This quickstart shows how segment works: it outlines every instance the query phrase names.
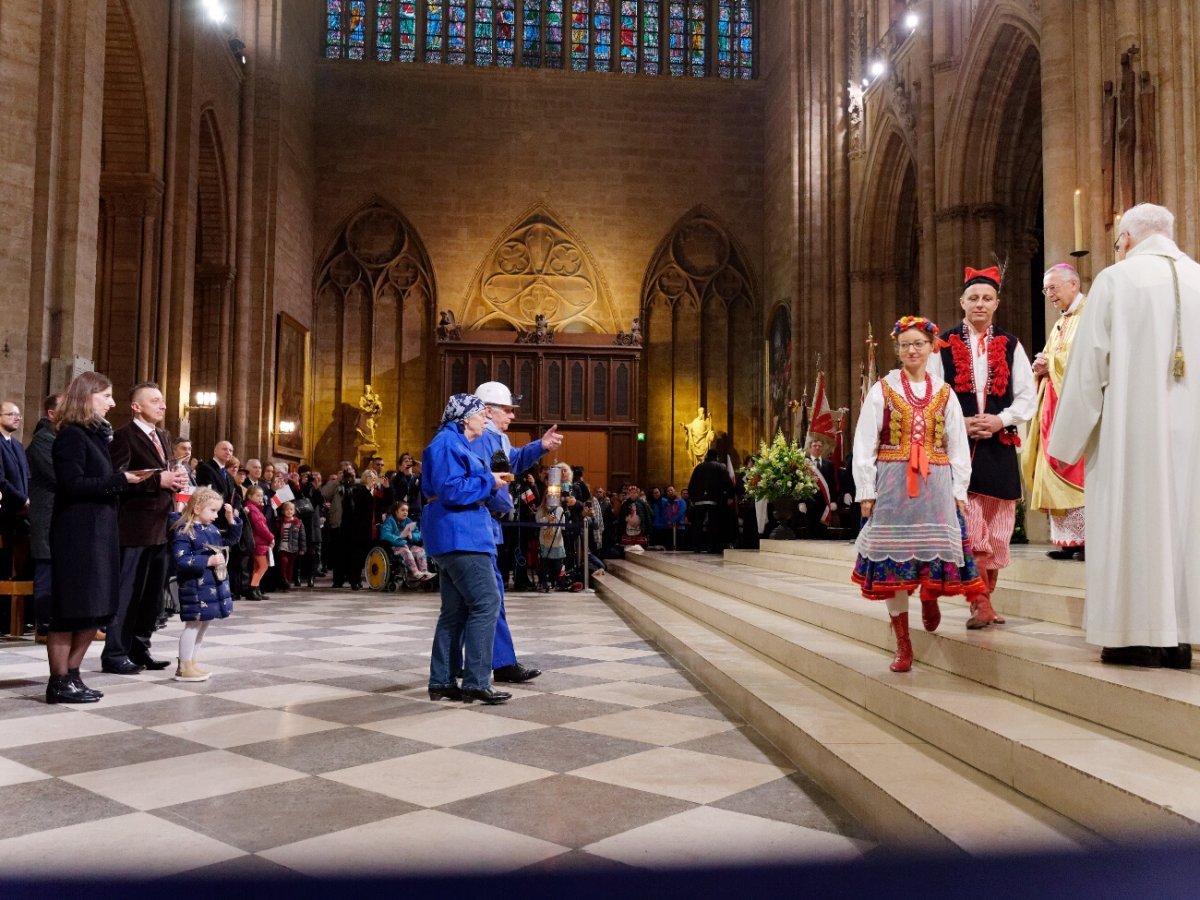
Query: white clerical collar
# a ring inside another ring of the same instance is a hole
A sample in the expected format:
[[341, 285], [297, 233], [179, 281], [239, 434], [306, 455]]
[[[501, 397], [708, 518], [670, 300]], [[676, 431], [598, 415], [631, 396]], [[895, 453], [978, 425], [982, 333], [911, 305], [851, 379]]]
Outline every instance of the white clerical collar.
[[1085, 298], [1084, 294], [1080, 292], [1067, 310], [1060, 314], [1064, 316], [1075, 314]]

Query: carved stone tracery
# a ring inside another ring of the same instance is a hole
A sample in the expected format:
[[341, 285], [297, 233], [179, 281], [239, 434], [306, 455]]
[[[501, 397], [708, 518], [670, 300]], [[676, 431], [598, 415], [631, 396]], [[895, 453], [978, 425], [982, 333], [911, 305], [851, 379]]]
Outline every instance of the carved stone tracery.
[[538, 206], [529, 212], [490, 249], [475, 277], [464, 305], [464, 328], [508, 328], [531, 332], [536, 330], [538, 317], [544, 317], [546, 331], [583, 331], [614, 332], [618, 327], [608, 292], [590, 256], [577, 239], [544, 207]]

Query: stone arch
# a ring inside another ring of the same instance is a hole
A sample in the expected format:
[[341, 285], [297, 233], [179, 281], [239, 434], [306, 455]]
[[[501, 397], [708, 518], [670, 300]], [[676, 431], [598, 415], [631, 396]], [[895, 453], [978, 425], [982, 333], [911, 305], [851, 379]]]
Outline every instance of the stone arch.
[[378, 454], [393, 460], [402, 449], [422, 446], [439, 407], [436, 394], [434, 330], [437, 295], [432, 266], [425, 245], [407, 218], [396, 208], [377, 197], [344, 219], [320, 257], [314, 281], [314, 344], [315, 462], [319, 467], [357, 456], [359, 414], [356, 406], [366, 384], [371, 384], [384, 405], [377, 427]]
[[692, 420], [701, 405], [712, 415], [715, 430], [725, 436], [728, 449], [738, 456], [756, 446], [762, 417], [763, 345], [757, 283], [740, 243], [711, 210], [699, 205], [680, 217], [656, 248], [643, 281], [640, 305], [645, 346], [642, 393], [647, 425], [645, 473], [651, 481], [665, 483], [686, 482], [692, 471], [679, 423]]
[[1041, 305], [1033, 281], [1033, 268], [1041, 269], [1042, 148], [1041, 69], [1037, 27], [1021, 6], [1000, 1], [987, 8], [975, 30], [979, 36], [964, 57], [958, 92], [947, 120], [953, 123], [944, 138], [938, 156], [948, 161], [939, 180], [938, 254], [949, 263], [938, 274], [938, 313], [945, 322], [959, 317], [956, 299], [963, 265], [990, 265], [994, 254], [1008, 265], [997, 324], [1015, 332], [1028, 347], [1035, 333], [1034, 312], [1041, 318]]
[[190, 395], [197, 390], [215, 390], [222, 401], [216, 411], [190, 416], [190, 433], [195, 451], [203, 452], [214, 444], [220, 435], [228, 434], [232, 378], [232, 316], [234, 269], [232, 263], [230, 199], [226, 159], [216, 118], [212, 110], [207, 108], [201, 112], [198, 132], [194, 277], [191, 311], [191, 353], [184, 356], [185, 365], [190, 361]]
[[862, 196], [854, 220], [855, 231], [852, 252], [853, 334], [865, 334], [869, 322], [877, 332], [885, 329], [901, 314], [920, 312], [919, 279], [919, 228], [916, 187], [916, 167], [909, 147], [897, 124], [890, 120], [881, 127], [881, 136], [867, 162], [867, 190]]
[[533, 330], [536, 315], [544, 315], [551, 331], [614, 333], [620, 329], [607, 285], [586, 245], [544, 203], [531, 206], [492, 244], [472, 278], [463, 304], [462, 323], [467, 328]]
[[[140, 49], [126, 0], [107, 0], [101, 151], [100, 203], [98, 228], [96, 294], [94, 312], [94, 350], [96, 366], [120, 386], [162, 376], [157, 370], [158, 330], [155, 326], [157, 308], [155, 303], [159, 221], [163, 189], [162, 181], [152, 171], [149, 106]], [[128, 410], [121, 403], [114, 411], [115, 422], [128, 416]]]

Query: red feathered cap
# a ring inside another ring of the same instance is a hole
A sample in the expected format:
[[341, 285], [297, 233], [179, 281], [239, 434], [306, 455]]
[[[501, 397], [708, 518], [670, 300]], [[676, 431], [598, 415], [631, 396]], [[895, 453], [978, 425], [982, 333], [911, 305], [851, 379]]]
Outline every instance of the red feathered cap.
[[965, 268], [964, 279], [964, 288], [981, 283], [988, 284], [998, 291], [1000, 290], [1001, 282], [1001, 273], [999, 268], [995, 266], [982, 270], [977, 270], [968, 266]]

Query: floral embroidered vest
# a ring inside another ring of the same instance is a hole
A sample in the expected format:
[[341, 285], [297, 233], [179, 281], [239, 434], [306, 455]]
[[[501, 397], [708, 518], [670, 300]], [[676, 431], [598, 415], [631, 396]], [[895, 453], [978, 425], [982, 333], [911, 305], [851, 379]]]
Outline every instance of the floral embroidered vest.
[[935, 392], [931, 402], [921, 411], [914, 409], [900, 392], [893, 389], [886, 381], [881, 379], [885, 405], [877, 455], [878, 462], [909, 462], [914, 431], [915, 416], [923, 415], [923, 438], [929, 463], [933, 465], [949, 465], [945, 439], [945, 413], [950, 391], [949, 384], [944, 384]]
[[[972, 386], [971, 351], [965, 323], [961, 322], [944, 333], [947, 346], [940, 350], [945, 380], [955, 392], [965, 417], [971, 417], [982, 412], [997, 415], [1012, 404], [1014, 395], [1011, 374], [1018, 337], [993, 326], [992, 339], [988, 353], [989, 380], [983, 410], [979, 410], [977, 395]], [[988, 439], [971, 441], [972, 469], [969, 491], [1003, 500], [1017, 500], [1022, 494], [1017, 449], [1018, 439], [1015, 431], [1003, 429]]]

